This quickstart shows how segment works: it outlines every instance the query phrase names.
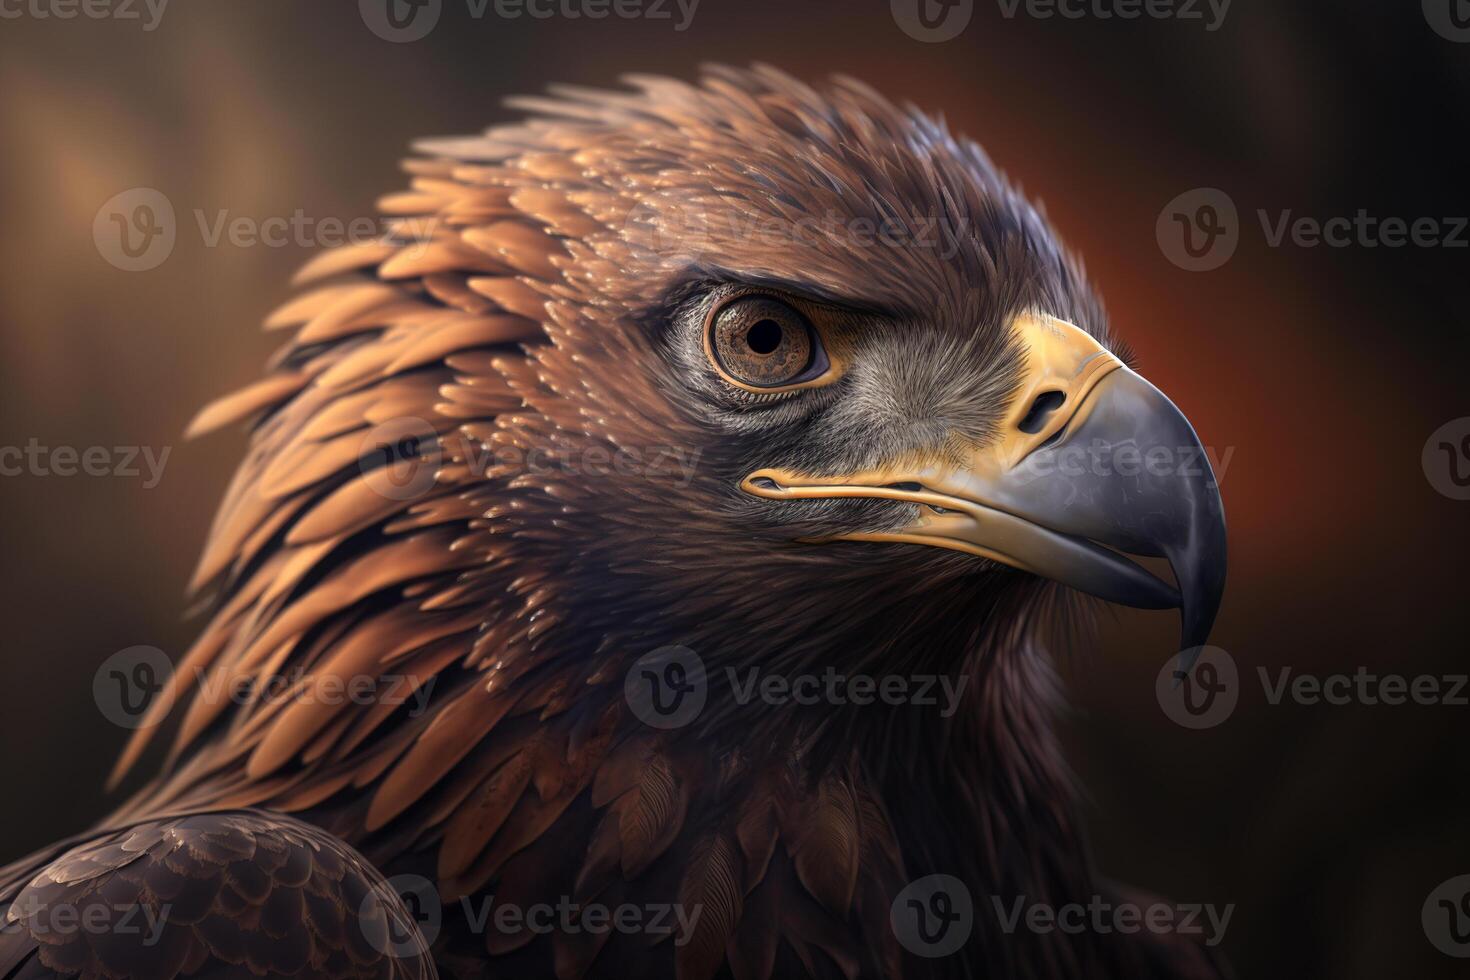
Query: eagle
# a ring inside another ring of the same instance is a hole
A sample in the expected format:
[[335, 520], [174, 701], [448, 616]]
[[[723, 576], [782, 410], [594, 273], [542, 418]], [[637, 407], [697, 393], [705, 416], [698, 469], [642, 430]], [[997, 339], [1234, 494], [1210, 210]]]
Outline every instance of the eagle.
[[[318, 254], [296, 277], [302, 292], [265, 321], [288, 336], [263, 379], [201, 411], [192, 436], [247, 422], [250, 446], [218, 509], [193, 584], [209, 618], [123, 751], [114, 779], [134, 769], [154, 733], [170, 730], [171, 746], [145, 784], [96, 827], [0, 869], [0, 977], [205, 977], [1142, 978], [1223, 976], [1217, 953], [1186, 935], [1007, 926], [1014, 902], [1055, 908], [1130, 894], [1096, 872], [1053, 722], [1061, 699], [1052, 656], [1080, 647], [1102, 602], [1180, 611], [1184, 652], [1207, 639], [1223, 592], [1226, 528], [1210, 468], [1154, 464], [1201, 444], [1182, 412], [1135, 370], [1075, 256], [975, 142], [845, 76], [815, 87], [762, 65], [705, 68], [696, 83], [635, 74], [613, 92], [568, 86], [509, 102], [523, 121], [415, 145], [407, 190], [382, 199], [385, 234]], [[56, 911], [69, 909], [106, 927], [59, 929]], [[140, 910], [157, 929], [121, 929], [121, 916]], [[963, 915], [958, 942], [935, 938]]]

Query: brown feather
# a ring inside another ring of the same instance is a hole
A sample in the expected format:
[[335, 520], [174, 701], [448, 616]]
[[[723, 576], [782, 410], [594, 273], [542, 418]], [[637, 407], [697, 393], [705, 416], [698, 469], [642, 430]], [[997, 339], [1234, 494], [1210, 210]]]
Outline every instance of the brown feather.
[[[712, 374], [701, 352], [688, 364], [667, 350], [708, 273], [756, 284], [787, 280], [840, 307], [901, 312], [893, 325], [920, 339], [937, 324], [981, 339], [1014, 302], [1043, 306], [1102, 335], [1105, 321], [1078, 268], [975, 145], [849, 81], [816, 90], [770, 69], [709, 69], [700, 85], [637, 75], [617, 94], [570, 87], [521, 104], [541, 115], [476, 136], [423, 142], [406, 191], [383, 198], [387, 236], [316, 257], [297, 276], [309, 288], [265, 320], [268, 330], [294, 330], [262, 381], [204, 410], [197, 432], [255, 416], [249, 447], [220, 508], [194, 580], [216, 593], [209, 621], [167, 688], [182, 720], [161, 774], [120, 809], [117, 820], [245, 804], [298, 810], [388, 869], [432, 875], [445, 897], [500, 888], [613, 902], [697, 901], [705, 910], [687, 943], [520, 935], [444, 955], [468, 973], [618, 974], [632, 956], [666, 958], [682, 976], [893, 975], [905, 967], [888, 925], [889, 903], [911, 874], [953, 864], [980, 888], [1064, 888], [1084, 880], [1072, 812], [1035, 690], [1044, 659], [1032, 653], [991, 666], [1030, 632], [959, 635], [943, 585], [963, 581], [964, 609], [991, 594], [946, 563], [899, 575], [896, 555], [800, 547], [739, 516], [738, 469], [771, 448], [704, 392]], [[636, 656], [670, 642], [778, 670], [816, 668], [827, 639], [848, 668], [888, 655], [900, 667], [984, 664], [1004, 693], [942, 735], [960, 746], [939, 780], [926, 770], [938, 737], [871, 719], [806, 719], [752, 707], [733, 721], [714, 695], [696, 726], [653, 733], [624, 708], [621, 682]], [[378, 493], [363, 471], [384, 461], [374, 427], [419, 418], [433, 431], [414, 462], [433, 467], [433, 485], [410, 501]], [[943, 217], [962, 231], [951, 254], [917, 247], [856, 248], [842, 228], [892, 215]], [[387, 704], [333, 708], [311, 701], [329, 677], [400, 673], [430, 695], [421, 714]], [[1025, 937], [957, 957], [954, 972], [1051, 976], [1049, 955]], [[218, 699], [198, 685], [279, 676], [288, 698]], [[992, 368], [968, 404], [981, 415], [1006, 399], [1002, 358], [985, 347]], [[694, 461], [684, 480], [651, 471], [650, 457], [670, 449]], [[785, 235], [800, 218], [831, 214], [842, 229]], [[171, 971], [206, 963], [196, 946], [168, 952]], [[150, 737], [145, 729], [126, 748], [117, 773], [136, 761]], [[893, 776], [894, 758], [914, 758], [917, 787]], [[596, 464], [619, 453], [640, 461], [636, 475]], [[287, 947], [231, 960], [265, 970]], [[1069, 947], [1059, 961], [1088, 976], [1086, 955]], [[271, 915], [293, 918], [289, 897]]]
[[678, 980], [709, 980], [724, 963], [727, 946], [742, 915], [744, 888], [738, 845], [728, 833], [716, 832], [697, 844], [690, 855], [679, 892], [679, 901], [687, 912], [699, 912], [691, 934], [679, 936], [676, 963]]

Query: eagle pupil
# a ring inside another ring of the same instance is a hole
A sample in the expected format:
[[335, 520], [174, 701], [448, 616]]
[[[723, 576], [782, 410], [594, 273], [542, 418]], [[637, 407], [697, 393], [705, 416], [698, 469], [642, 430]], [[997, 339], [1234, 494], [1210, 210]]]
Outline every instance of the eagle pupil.
[[783, 332], [781, 325], [772, 319], [763, 319], [751, 326], [746, 336], [747, 345], [754, 353], [765, 355], [772, 353], [780, 346]]

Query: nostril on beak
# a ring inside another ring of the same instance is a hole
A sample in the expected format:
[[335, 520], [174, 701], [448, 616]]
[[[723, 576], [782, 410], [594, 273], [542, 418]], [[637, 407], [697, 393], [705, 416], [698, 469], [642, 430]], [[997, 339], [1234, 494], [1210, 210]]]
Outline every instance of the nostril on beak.
[[1024, 433], [1035, 434], [1043, 428], [1051, 414], [1063, 405], [1067, 397], [1062, 391], [1048, 390], [1038, 394], [1024, 417], [1018, 424], [1018, 428]]

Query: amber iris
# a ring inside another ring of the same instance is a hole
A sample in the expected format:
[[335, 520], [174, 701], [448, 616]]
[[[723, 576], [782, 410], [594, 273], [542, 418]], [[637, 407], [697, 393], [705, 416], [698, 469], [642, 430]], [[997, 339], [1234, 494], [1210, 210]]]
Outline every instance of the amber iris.
[[813, 329], [799, 312], [781, 301], [762, 295], [735, 300], [718, 311], [711, 321], [710, 347], [719, 367], [736, 382], [758, 388], [776, 387], [791, 383], [800, 377], [812, 363], [816, 344]]

